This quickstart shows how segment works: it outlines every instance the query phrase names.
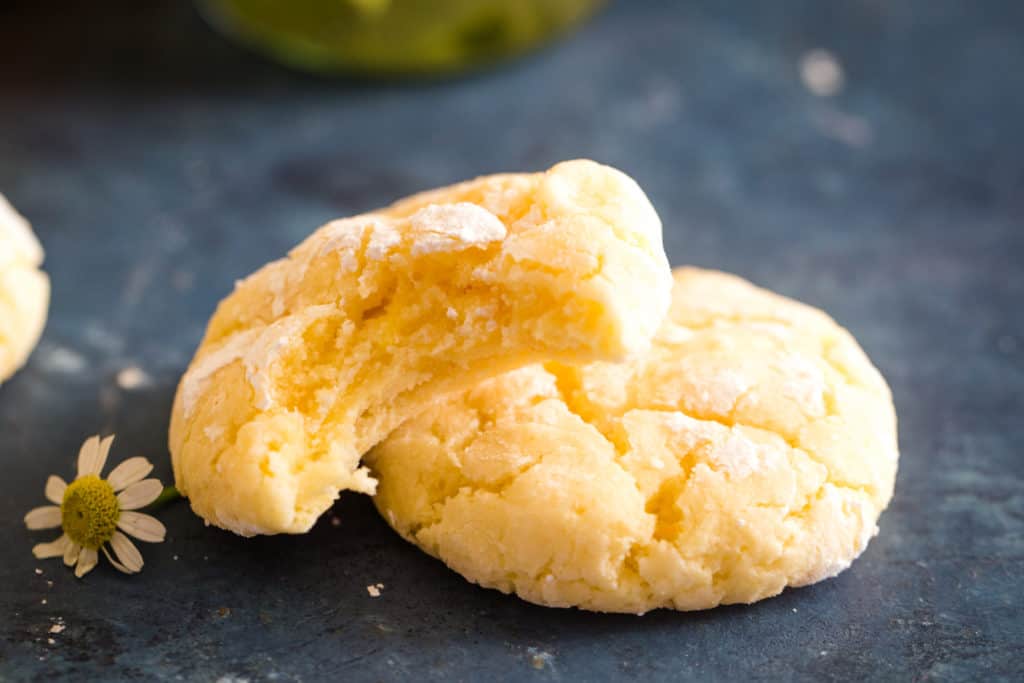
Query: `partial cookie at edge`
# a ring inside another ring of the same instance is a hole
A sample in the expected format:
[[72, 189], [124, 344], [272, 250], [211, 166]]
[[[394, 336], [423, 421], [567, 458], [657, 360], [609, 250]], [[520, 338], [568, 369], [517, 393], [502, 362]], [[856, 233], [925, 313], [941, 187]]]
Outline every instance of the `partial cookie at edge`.
[[43, 250], [27, 222], [4, 197], [0, 194], [0, 383], [8, 378], [24, 364], [41, 336], [46, 321], [50, 292], [49, 278], [40, 268], [43, 261]]

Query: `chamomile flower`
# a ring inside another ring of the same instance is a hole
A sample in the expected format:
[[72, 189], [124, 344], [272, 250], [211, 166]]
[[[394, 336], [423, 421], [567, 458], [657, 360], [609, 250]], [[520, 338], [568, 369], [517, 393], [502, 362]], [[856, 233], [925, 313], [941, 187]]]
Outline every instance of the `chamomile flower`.
[[75, 566], [75, 575], [80, 578], [96, 566], [99, 552], [103, 553], [114, 567], [128, 574], [136, 573], [143, 568], [143, 557], [127, 535], [146, 542], [163, 542], [166, 531], [164, 525], [153, 517], [135, 511], [155, 501], [164, 489], [156, 478], [145, 479], [154, 467], [145, 457], [134, 457], [124, 461], [112, 470], [106, 480], [100, 476], [114, 438], [113, 434], [104, 439], [94, 436], [85, 441], [79, 452], [77, 477], [69, 484], [52, 474], [45, 485], [45, 496], [53, 505], [34, 508], [23, 519], [30, 530], [61, 528], [63, 532], [55, 541], [34, 545], [33, 554], [39, 559], [62, 557], [66, 566]]

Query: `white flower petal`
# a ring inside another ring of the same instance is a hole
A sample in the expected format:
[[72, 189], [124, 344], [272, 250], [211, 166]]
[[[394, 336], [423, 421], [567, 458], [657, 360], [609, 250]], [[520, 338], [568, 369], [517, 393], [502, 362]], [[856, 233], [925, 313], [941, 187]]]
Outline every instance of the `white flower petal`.
[[141, 513], [129, 511], [122, 511], [116, 526], [128, 534], [142, 541], [155, 543], [164, 541], [166, 533], [166, 527], [154, 517]]
[[153, 469], [153, 465], [144, 457], [138, 456], [126, 460], [118, 465], [110, 474], [107, 478], [108, 483], [112, 486], [115, 492], [121, 491], [127, 487], [142, 480]]
[[107, 549], [106, 546], [101, 546], [101, 550], [113, 567], [126, 574], [132, 574], [136, 572], [134, 572], [116, 560], [114, 558]]
[[59, 505], [63, 502], [63, 498], [67, 485], [63, 479], [55, 475], [51, 475], [47, 480], [45, 487], [45, 497], [52, 503]]
[[141, 554], [133, 543], [121, 531], [115, 531], [111, 539], [110, 544], [116, 555], [123, 565], [133, 572], [137, 572], [141, 570], [143, 566], [143, 559]]
[[95, 567], [98, 561], [98, 554], [96, 550], [87, 548], [83, 548], [80, 553], [75, 571], [75, 577], [80, 578]]
[[48, 543], [41, 543], [34, 546], [32, 550], [34, 556], [38, 559], [46, 559], [63, 556], [67, 547], [71, 542], [69, 536], [62, 535], [53, 541]]
[[99, 447], [99, 436], [95, 435], [86, 439], [80, 450], [78, 458], [78, 470], [76, 479], [93, 474], [98, 475], [101, 467], [95, 467], [98, 463]]
[[29, 511], [24, 517], [24, 521], [28, 529], [33, 530], [56, 528], [61, 526], [62, 516], [60, 506], [46, 506], [38, 507]]
[[98, 455], [99, 463], [96, 474], [99, 475], [104, 467], [110, 450], [115, 437], [116, 436], [112, 434], [100, 441]]
[[80, 545], [72, 541], [66, 546], [63, 557], [64, 564], [67, 566], [72, 566], [77, 562], [81, 549]]
[[121, 510], [134, 510], [145, 506], [151, 503], [158, 498], [164, 488], [158, 479], [145, 479], [130, 486], [117, 495]]

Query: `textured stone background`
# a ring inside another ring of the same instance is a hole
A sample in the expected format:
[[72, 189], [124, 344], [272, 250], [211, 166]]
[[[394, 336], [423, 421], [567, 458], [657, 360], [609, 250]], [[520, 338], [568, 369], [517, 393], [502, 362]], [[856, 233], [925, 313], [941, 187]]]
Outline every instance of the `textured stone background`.
[[[943, 0], [737, 3], [621, 1], [566, 42], [491, 72], [434, 84], [363, 85], [296, 75], [236, 49], [208, 31], [186, 2], [130, 3], [7, 3], [0, 11], [0, 190], [33, 221], [47, 248], [55, 295], [45, 338], [26, 370], [0, 389], [0, 679], [249, 680], [563, 680], [629, 678], [1021, 679], [1024, 638], [1024, 311], [1024, 2]], [[863, 559], [835, 580], [758, 604], [694, 614], [659, 612], [640, 618], [543, 609], [470, 585], [390, 533], [365, 499], [349, 495], [308, 536], [244, 540], [204, 526], [182, 503], [160, 513], [171, 532], [165, 545], [145, 547], [146, 570], [129, 580], [103, 565], [80, 583], [56, 562], [36, 562], [22, 515], [40, 502], [47, 474], [72, 475], [76, 447], [88, 433], [116, 431], [115, 458], [146, 454], [169, 479], [165, 437], [172, 392], [214, 305], [238, 277], [280, 254], [324, 220], [371, 208], [413, 191], [487, 172], [537, 169], [582, 155], [625, 168], [645, 186], [664, 219], [671, 261], [723, 268], [826, 309], [855, 333], [893, 385], [901, 421], [902, 461], [896, 497]], [[799, 61], [818, 46], [830, 50], [845, 70], [845, 86], [835, 97], [815, 97], [801, 81]], [[127, 391], [116, 380], [125, 367], [139, 367], [150, 381]], [[383, 596], [370, 599], [365, 586], [384, 582]], [[47, 629], [59, 618], [67, 629], [51, 637]]]

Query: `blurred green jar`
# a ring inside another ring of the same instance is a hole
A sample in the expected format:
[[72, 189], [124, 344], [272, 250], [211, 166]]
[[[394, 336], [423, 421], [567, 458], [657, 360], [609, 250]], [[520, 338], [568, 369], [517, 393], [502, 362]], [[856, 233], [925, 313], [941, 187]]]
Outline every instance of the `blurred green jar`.
[[210, 21], [224, 32], [291, 65], [319, 71], [382, 74], [425, 74], [449, 72], [483, 64], [527, 50], [578, 23], [603, 4], [604, 0], [200, 0], [199, 4]]

